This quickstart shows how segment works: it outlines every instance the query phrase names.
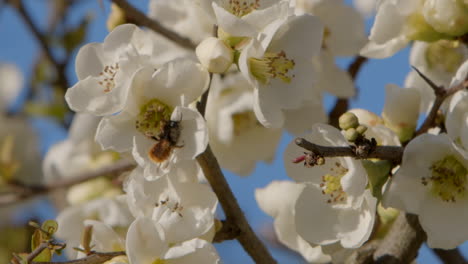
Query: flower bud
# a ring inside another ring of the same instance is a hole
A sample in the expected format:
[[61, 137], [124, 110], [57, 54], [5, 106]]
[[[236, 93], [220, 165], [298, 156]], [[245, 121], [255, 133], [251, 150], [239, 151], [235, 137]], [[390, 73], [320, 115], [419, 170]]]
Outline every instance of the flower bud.
[[359, 125], [356, 129], [357, 132], [362, 135], [367, 131], [367, 126], [363, 125]]
[[348, 141], [353, 142], [357, 139], [360, 134], [357, 132], [355, 128], [350, 128], [345, 131], [345, 137]]
[[234, 53], [232, 49], [228, 46], [221, 40], [217, 38], [213, 37], [209, 37], [203, 41], [197, 46], [196, 50], [196, 54], [200, 62], [209, 72], [216, 73], [222, 73], [226, 71], [231, 65], [233, 61]]
[[398, 136], [401, 142], [404, 142], [408, 140], [412, 137], [416, 127], [419, 116], [420, 95], [417, 89], [411, 88], [406, 88], [402, 89], [395, 85], [391, 84], [386, 86], [386, 99], [382, 115], [386, 126], [395, 132]]
[[355, 114], [359, 121], [359, 124], [361, 124], [369, 127], [379, 125], [379, 124], [383, 125], [384, 123], [381, 117], [376, 114], [369, 111], [365, 109], [356, 108], [348, 111], [354, 114]]
[[426, 0], [422, 9], [423, 15], [428, 24], [432, 26], [438, 32], [452, 36], [460, 36], [468, 32], [468, 11], [467, 9], [460, 0]]
[[348, 112], [346, 113], [345, 113], [339, 117], [339, 127], [344, 130], [348, 130], [350, 128], [355, 128], [359, 126], [359, 121], [355, 114]]

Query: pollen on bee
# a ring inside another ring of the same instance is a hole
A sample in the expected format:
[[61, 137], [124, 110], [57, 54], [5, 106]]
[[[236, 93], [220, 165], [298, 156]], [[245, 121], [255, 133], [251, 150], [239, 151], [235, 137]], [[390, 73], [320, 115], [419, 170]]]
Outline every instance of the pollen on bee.
[[163, 162], [168, 159], [174, 147], [168, 140], [163, 139], [163, 140], [158, 141], [150, 150], [148, 154], [151, 159], [155, 162], [159, 163]]

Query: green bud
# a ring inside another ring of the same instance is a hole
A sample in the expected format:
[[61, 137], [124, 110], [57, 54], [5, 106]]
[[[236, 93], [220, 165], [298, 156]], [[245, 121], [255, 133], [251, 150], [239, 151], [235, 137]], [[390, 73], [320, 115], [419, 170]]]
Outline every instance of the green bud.
[[356, 115], [350, 112], [347, 112], [345, 113], [339, 117], [339, 127], [344, 130], [348, 130], [350, 128], [357, 128], [359, 125], [359, 121]]
[[357, 139], [360, 134], [357, 132], [355, 128], [350, 128], [345, 131], [345, 137], [348, 141], [353, 142]]
[[364, 134], [367, 130], [367, 126], [363, 125], [359, 125], [356, 129], [356, 130], [359, 134], [364, 135]]

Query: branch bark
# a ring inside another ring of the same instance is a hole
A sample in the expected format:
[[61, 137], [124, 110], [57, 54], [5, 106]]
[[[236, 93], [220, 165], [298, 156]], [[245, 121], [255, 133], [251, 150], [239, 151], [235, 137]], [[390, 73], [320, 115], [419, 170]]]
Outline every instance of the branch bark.
[[157, 21], [151, 19], [143, 13], [134, 7], [125, 0], [111, 0], [118, 6], [125, 11], [126, 18], [133, 23], [142, 26], [149, 28], [171, 40], [181, 46], [188, 49], [194, 50], [196, 46], [190, 39], [183, 37], [176, 33], [168, 29], [161, 24]]
[[419, 223], [418, 218], [416, 215], [401, 212], [393, 224], [391, 228], [374, 253], [374, 263], [383, 264], [390, 264], [411, 263], [416, 258], [418, 251], [422, 244], [426, 239], [426, 235]]
[[439, 249], [433, 249], [433, 251], [442, 262], [448, 264], [466, 264], [468, 263], [460, 252], [458, 248], [454, 248], [456, 249], [447, 250]]
[[132, 169], [136, 166], [133, 162], [126, 160], [120, 160], [120, 161], [105, 167], [95, 170], [83, 173], [74, 177], [64, 179], [49, 185], [26, 185], [17, 182], [8, 184], [14, 189], [14, 192], [4, 194], [0, 195], [0, 208], [17, 202], [41, 195], [47, 194], [56, 190], [61, 189], [68, 188], [72, 186], [101, 176], [108, 175], [116, 176], [121, 174], [121, 173]]
[[61, 262], [32, 262], [32, 264], [100, 264], [112, 259], [113, 258], [118, 256], [125, 255], [126, 253], [122, 251], [118, 251], [120, 252], [108, 252], [106, 253], [94, 252], [90, 255], [86, 257], [79, 259]]
[[239, 234], [237, 238], [243, 248], [252, 258], [257, 263], [276, 263], [264, 245], [256, 235], [250, 226], [245, 217], [221, 170], [216, 158], [212, 152], [209, 145], [206, 150], [196, 158], [203, 171], [205, 176], [219, 200], [225, 213], [228, 224], [237, 227], [239, 230]]
[[438, 111], [445, 100], [446, 99], [458, 91], [468, 88], [468, 76], [466, 76], [464, 81], [459, 84], [454, 86], [447, 89], [445, 87], [436, 85], [436, 84], [416, 68], [414, 66], [413, 68], [418, 74], [433, 90], [436, 96], [435, 100], [428, 115], [423, 123], [420, 128], [416, 131], [415, 136], [420, 135], [427, 132], [430, 128], [434, 126]]
[[34, 22], [31, 17], [26, 10], [22, 1], [23, 0], [9, 0], [9, 3], [14, 7], [15, 7], [18, 12], [24, 21], [31, 32], [38, 42], [46, 57], [56, 70], [57, 78], [57, 82], [64, 90], [71, 86], [70, 85], [65, 73], [65, 69], [66, 65], [58, 61], [54, 56], [47, 40], [45, 36], [39, 29]]
[[351, 157], [358, 159], [364, 159], [375, 158], [383, 160], [389, 160], [396, 163], [400, 163], [403, 153], [404, 148], [399, 146], [376, 146], [376, 148], [367, 155], [362, 155], [358, 154], [350, 147], [334, 147], [324, 146], [318, 145], [308, 141], [303, 138], [296, 138], [295, 143], [299, 146], [314, 153], [323, 157], [342, 157], [346, 156]]

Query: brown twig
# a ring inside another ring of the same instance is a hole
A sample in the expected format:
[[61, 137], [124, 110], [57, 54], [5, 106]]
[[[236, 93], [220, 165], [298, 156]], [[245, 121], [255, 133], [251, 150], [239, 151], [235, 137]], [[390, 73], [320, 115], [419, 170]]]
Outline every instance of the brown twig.
[[13, 188], [14, 191], [0, 195], [0, 207], [5, 206], [37, 196], [47, 194], [53, 191], [60, 189], [68, 188], [74, 185], [105, 175], [119, 175], [123, 172], [128, 171], [134, 168], [135, 164], [127, 160], [120, 160], [120, 161], [105, 167], [95, 170], [83, 173], [70, 178], [66, 178], [49, 185], [26, 185], [16, 182], [10, 183], [9, 186]]
[[218, 243], [222, 242], [226, 240], [231, 240], [235, 239], [240, 235], [240, 231], [238, 227], [230, 222], [228, 222], [224, 220], [225, 221], [221, 221], [222, 225], [221, 229], [217, 231], [213, 240], [214, 243]]
[[466, 264], [468, 263], [460, 252], [458, 248], [454, 248], [456, 249], [447, 250], [439, 249], [433, 249], [433, 251], [443, 263], [450, 264]]
[[411, 263], [416, 258], [418, 251], [422, 244], [426, 239], [426, 235], [419, 223], [417, 216], [412, 214], [406, 214], [402, 211], [393, 224], [391, 228], [374, 253], [374, 263], [385, 264], [390, 264]]
[[181, 36], [173, 31], [169, 30], [160, 23], [148, 17], [143, 13], [134, 7], [125, 0], [112, 0], [115, 4], [119, 6], [121, 9], [125, 11], [126, 18], [133, 23], [142, 26], [149, 28], [171, 40], [179, 45], [188, 49], [194, 50], [196, 46], [190, 39]]
[[38, 42], [46, 57], [56, 70], [57, 78], [57, 84], [65, 90], [70, 86], [70, 85], [65, 73], [65, 69], [66, 65], [60, 62], [56, 59], [52, 53], [52, 50], [44, 34], [39, 30], [34, 22], [31, 17], [26, 10], [21, 0], [9, 0], [9, 3], [14, 6], [24, 21], [31, 32]]
[[[329, 114], [329, 124], [335, 127], [338, 127], [338, 121], [339, 117], [347, 111], [349, 107], [349, 102], [347, 98], [338, 98], [332, 110]], [[355, 80], [356, 79], [359, 72], [364, 63], [367, 62], [368, 58], [361, 56], [357, 56], [354, 60], [349, 66], [347, 70], [353, 80]]]
[[59, 262], [32, 262], [32, 264], [100, 264], [112, 259], [113, 258], [119, 256], [121, 256], [127, 254], [123, 251], [118, 251], [120, 252], [108, 252], [104, 253], [98, 252], [94, 252], [90, 255], [86, 257], [79, 259], [67, 261]]
[[403, 147], [397, 146], [377, 146], [371, 151], [366, 155], [359, 154], [356, 150], [350, 147], [336, 147], [324, 146], [318, 145], [308, 141], [303, 138], [296, 138], [295, 143], [299, 146], [314, 153], [323, 157], [352, 157], [358, 159], [364, 159], [375, 158], [383, 160], [388, 160], [392, 161], [396, 163], [400, 163], [403, 153]]
[[347, 258], [345, 263], [348, 264], [370, 264], [374, 262], [373, 259], [373, 255], [380, 243], [380, 240], [373, 240], [368, 242], [355, 251]]
[[425, 120], [419, 129], [415, 133], [416, 136], [427, 132], [431, 127], [433, 127], [439, 110], [445, 99], [449, 97], [458, 91], [464, 89], [468, 89], [468, 76], [459, 84], [450, 88], [446, 89], [442, 86], [437, 85], [415, 67], [412, 67], [425, 82], [432, 88], [434, 92], [436, 97], [430, 111]]
[[31, 263], [34, 259], [35, 258], [45, 250], [49, 246], [49, 242], [48, 241], [44, 241], [30, 253], [27, 258], [27, 263]]
[[209, 145], [206, 150], [196, 158], [201, 167], [206, 178], [217, 196], [226, 216], [226, 220], [227, 224], [237, 227], [239, 231], [237, 238], [243, 248], [252, 258], [257, 263], [276, 263], [264, 245], [256, 235], [250, 226], [237, 202], [237, 201], [229, 186], [219, 165], [216, 158], [212, 152]]

